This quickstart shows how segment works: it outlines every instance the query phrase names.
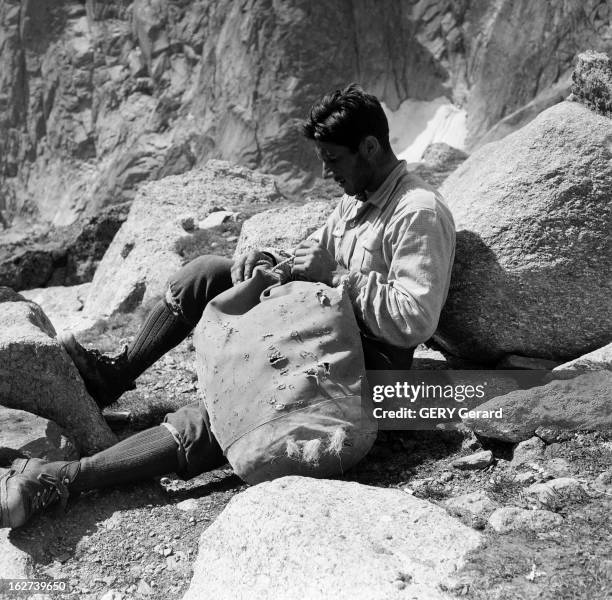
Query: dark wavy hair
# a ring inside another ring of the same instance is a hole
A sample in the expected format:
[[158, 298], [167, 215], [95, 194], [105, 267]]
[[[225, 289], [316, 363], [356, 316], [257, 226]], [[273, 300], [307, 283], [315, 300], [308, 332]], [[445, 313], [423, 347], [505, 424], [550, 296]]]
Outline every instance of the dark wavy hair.
[[341, 145], [349, 148], [352, 152], [356, 152], [361, 141], [369, 135], [376, 137], [384, 150], [388, 152], [391, 148], [389, 140], [389, 128], [386, 116], [378, 99], [373, 95], [365, 93], [358, 84], [353, 83], [342, 90], [337, 90], [326, 95], [313, 104], [307, 117], [301, 125], [301, 129], [304, 136], [309, 139]]

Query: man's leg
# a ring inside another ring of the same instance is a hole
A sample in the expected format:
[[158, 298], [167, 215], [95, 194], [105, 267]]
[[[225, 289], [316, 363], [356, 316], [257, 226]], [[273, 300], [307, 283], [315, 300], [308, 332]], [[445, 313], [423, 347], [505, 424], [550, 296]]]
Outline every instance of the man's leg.
[[150, 312], [132, 342], [123, 353], [115, 357], [104, 356], [95, 350], [85, 350], [70, 333], [60, 339], [84, 380], [87, 390], [101, 407], [111, 404], [125, 391], [134, 388], [134, 380], [163, 355], [181, 342], [197, 324], [208, 301], [232, 286], [230, 270], [233, 261], [222, 257], [207, 255], [194, 260], [178, 271], [169, 281], [166, 295]]
[[185, 479], [222, 465], [227, 461], [211, 431], [207, 413], [194, 403], [166, 416], [164, 424], [138, 433], [91, 457], [82, 458], [78, 461], [61, 461], [49, 462], [37, 459], [16, 459], [7, 474], [0, 478], [0, 527], [19, 527], [29, 520], [31, 516], [60, 499], [64, 504], [70, 493], [136, 482], [175, 471]]

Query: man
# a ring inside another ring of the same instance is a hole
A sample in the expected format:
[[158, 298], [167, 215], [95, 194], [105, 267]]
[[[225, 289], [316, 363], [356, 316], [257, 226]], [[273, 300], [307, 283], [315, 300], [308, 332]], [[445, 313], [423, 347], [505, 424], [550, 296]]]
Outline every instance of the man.
[[[332, 177], [346, 192], [325, 226], [295, 248], [292, 277], [335, 285], [346, 284], [361, 331], [367, 369], [409, 369], [414, 348], [433, 334], [447, 293], [454, 254], [455, 232], [451, 214], [436, 191], [407, 172], [405, 161], [398, 160], [390, 146], [387, 119], [377, 99], [354, 85], [332, 93], [315, 103], [303, 125], [303, 134], [314, 143], [325, 177]], [[26, 522], [30, 516], [60, 498], [64, 502], [70, 492], [127, 483], [174, 471], [186, 479], [225, 464], [224, 456], [210, 429], [208, 415], [196, 403], [166, 416], [164, 424], [138, 433], [96, 455], [71, 462], [18, 459], [0, 482], [0, 514], [2, 527], [16, 527]], [[182, 268], [169, 282], [167, 296], [154, 307], [129, 347], [114, 359], [82, 348], [70, 334], [61, 339], [84, 379], [88, 391], [102, 408], [117, 399], [123, 392], [134, 387], [134, 380], [161, 356], [182, 341], [197, 324], [208, 301], [221, 292], [250, 277], [256, 267], [272, 268], [281, 257], [274, 251], [255, 251], [235, 261], [215, 256], [201, 257]]]

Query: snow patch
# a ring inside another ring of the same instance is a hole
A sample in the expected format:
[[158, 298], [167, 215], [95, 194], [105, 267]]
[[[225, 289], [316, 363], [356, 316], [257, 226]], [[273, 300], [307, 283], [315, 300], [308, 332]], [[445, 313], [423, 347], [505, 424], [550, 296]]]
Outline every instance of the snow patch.
[[383, 108], [388, 118], [390, 131], [390, 141], [393, 149], [399, 158], [411, 162], [419, 161], [424, 151], [430, 143], [443, 142], [461, 150], [465, 150], [467, 133], [466, 118], [466, 111], [460, 109], [449, 102], [447, 98], [441, 97], [431, 101], [405, 100], [396, 111], [392, 111], [382, 103]]

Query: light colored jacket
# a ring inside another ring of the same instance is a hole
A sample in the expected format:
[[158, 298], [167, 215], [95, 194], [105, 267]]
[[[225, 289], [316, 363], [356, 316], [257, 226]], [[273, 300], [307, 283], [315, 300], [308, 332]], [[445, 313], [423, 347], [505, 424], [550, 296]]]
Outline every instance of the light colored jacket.
[[345, 194], [325, 225], [308, 237], [316, 240], [334, 256], [340, 267], [349, 270], [344, 278], [363, 334], [399, 347], [412, 348], [431, 337], [437, 326], [441, 310], [448, 293], [455, 250], [455, 225], [449, 209], [438, 192], [419, 178], [409, 173], [405, 161], [400, 161], [381, 186], [363, 201]]

